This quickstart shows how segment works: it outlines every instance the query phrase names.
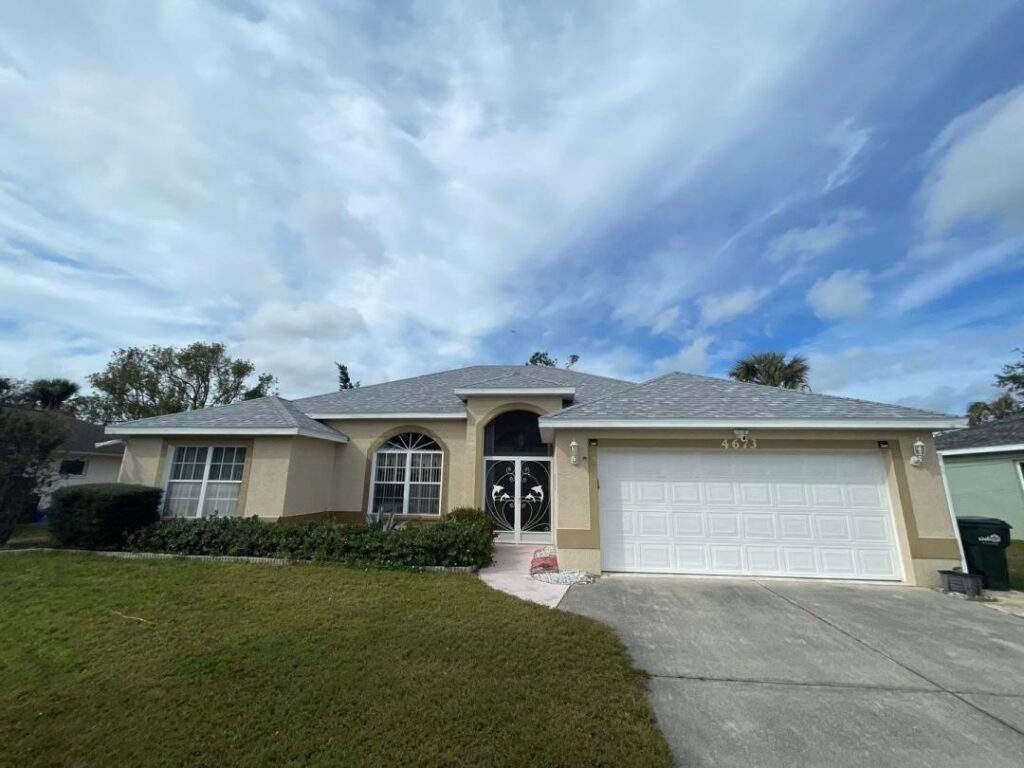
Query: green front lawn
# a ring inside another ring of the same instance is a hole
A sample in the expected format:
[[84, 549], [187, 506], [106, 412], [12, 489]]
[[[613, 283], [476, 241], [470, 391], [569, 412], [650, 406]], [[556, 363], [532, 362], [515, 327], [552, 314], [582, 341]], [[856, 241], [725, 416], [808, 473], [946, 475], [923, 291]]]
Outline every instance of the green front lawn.
[[109, 765], [578, 766], [669, 766], [671, 759], [646, 701], [645, 682], [610, 629], [588, 619], [528, 604], [490, 589], [472, 575], [353, 570], [339, 566], [275, 566], [115, 559], [62, 553], [0, 554], [0, 763], [12, 765]]
[[40, 547], [55, 547], [55, 542], [50, 532], [49, 523], [27, 523], [18, 525], [5, 545], [0, 547], [0, 549], [18, 549]]
[[1013, 540], [1006, 552], [1009, 569], [1010, 581], [1012, 589], [1024, 591], [1024, 540]]

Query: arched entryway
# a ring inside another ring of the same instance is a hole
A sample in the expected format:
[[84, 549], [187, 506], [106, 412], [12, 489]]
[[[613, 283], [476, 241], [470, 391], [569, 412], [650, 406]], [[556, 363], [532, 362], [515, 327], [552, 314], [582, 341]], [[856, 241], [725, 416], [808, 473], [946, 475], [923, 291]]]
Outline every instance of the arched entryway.
[[492, 518], [498, 540], [509, 542], [549, 543], [551, 539], [551, 446], [541, 441], [537, 414], [523, 410], [511, 410], [496, 416], [486, 427], [484, 433], [484, 508]]

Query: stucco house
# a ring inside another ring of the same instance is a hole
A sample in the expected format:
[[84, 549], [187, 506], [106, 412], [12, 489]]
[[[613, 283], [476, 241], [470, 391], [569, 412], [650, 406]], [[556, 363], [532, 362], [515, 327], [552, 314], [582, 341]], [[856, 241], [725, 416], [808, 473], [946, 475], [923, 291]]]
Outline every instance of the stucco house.
[[936, 438], [936, 444], [943, 461], [953, 507], [956, 514], [962, 516], [984, 516], [1005, 519], [1012, 527], [1011, 538], [1024, 540], [1024, 413], [974, 427], [941, 433]]
[[455, 505], [481, 506], [493, 517], [500, 541], [555, 544], [561, 567], [589, 571], [791, 576], [934, 584], [937, 569], [961, 565], [961, 555], [931, 435], [939, 430], [962, 426], [963, 419], [915, 409], [678, 373], [636, 383], [562, 369], [521, 366], [475, 366], [290, 401], [275, 397], [109, 426], [106, 432], [127, 442], [120, 480], [165, 487], [167, 515], [241, 515], [297, 522], [323, 518], [358, 521], [377, 509], [415, 523], [430, 522]]

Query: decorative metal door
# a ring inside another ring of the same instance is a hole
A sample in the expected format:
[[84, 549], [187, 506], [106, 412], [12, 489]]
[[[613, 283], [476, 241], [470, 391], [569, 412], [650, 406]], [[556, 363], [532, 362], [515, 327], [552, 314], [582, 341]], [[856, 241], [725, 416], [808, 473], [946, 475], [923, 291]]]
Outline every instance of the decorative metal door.
[[485, 509], [491, 517], [499, 540], [520, 542], [524, 541], [550, 541], [551, 532], [550, 459], [542, 458], [502, 457], [487, 457], [485, 461]]

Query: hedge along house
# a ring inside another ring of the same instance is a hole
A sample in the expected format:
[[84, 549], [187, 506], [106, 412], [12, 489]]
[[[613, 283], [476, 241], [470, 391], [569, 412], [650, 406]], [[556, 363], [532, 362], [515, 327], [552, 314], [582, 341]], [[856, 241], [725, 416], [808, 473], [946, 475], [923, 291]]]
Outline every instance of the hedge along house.
[[188, 516], [228, 514], [294, 521], [321, 519], [360, 521], [370, 512], [394, 513], [407, 523], [429, 523], [454, 506], [481, 506], [491, 515], [500, 541], [556, 544], [561, 567], [588, 571], [818, 577], [933, 584], [938, 570], [962, 563], [931, 434], [963, 424], [963, 419], [920, 410], [677, 373], [638, 384], [563, 369], [520, 366], [475, 366], [291, 401], [275, 397], [109, 426], [107, 432], [128, 442], [120, 479], [165, 487], [165, 513]]
[[1011, 538], [1024, 540], [1024, 413], [970, 428], [941, 433], [935, 440], [941, 456], [955, 514], [962, 516], [984, 516], [1005, 519], [1012, 527]]

